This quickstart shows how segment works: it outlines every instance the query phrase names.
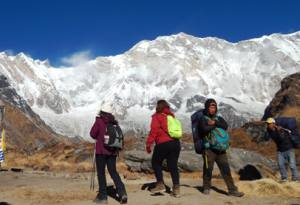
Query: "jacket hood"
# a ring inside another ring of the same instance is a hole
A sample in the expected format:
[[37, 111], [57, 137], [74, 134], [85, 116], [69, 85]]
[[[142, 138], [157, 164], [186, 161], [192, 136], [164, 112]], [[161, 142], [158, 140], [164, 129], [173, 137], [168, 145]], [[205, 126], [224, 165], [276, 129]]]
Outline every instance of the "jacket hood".
[[216, 112], [214, 116], [217, 115], [218, 109], [217, 103], [215, 99], [207, 99], [205, 103], [204, 113], [205, 115], [210, 116], [208, 112], [208, 110], [211, 104], [215, 104], [216, 106]]
[[113, 114], [101, 111], [99, 115], [98, 114], [97, 118], [101, 118], [106, 124], [109, 123], [118, 124], [118, 123], [115, 118]]
[[[161, 113], [166, 115], [170, 115], [174, 117], [175, 117], [174, 113], [172, 112], [171, 111], [169, 108], [164, 108], [163, 112]], [[161, 114], [157, 112], [156, 113], [155, 112], [153, 116], [157, 114]]]

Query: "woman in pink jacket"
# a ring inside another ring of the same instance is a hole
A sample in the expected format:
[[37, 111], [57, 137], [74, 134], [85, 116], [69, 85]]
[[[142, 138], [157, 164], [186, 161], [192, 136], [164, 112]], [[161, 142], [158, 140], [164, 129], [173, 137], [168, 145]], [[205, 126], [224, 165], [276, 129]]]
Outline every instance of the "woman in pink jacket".
[[96, 203], [101, 204], [107, 204], [107, 185], [105, 171], [105, 167], [107, 166], [108, 171], [116, 186], [118, 195], [120, 199], [120, 203], [123, 204], [127, 203], [127, 199], [128, 199], [125, 187], [116, 169], [116, 160], [118, 151], [114, 151], [109, 149], [104, 146], [104, 137], [107, 133], [106, 128], [108, 123], [118, 124], [115, 118], [111, 113], [111, 107], [105, 107], [101, 109], [99, 114], [96, 118], [96, 120], [90, 132], [91, 137], [96, 140], [96, 163], [98, 178], [99, 192], [95, 200]]

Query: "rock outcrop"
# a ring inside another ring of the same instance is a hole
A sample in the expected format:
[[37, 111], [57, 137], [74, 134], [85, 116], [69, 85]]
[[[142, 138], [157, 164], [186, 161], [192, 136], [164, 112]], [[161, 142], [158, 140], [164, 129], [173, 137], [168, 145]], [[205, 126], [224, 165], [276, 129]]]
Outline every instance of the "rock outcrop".
[[293, 116], [297, 117], [299, 124], [300, 122], [300, 72], [296, 73], [288, 76], [281, 81], [281, 87], [279, 91], [277, 92], [275, 96], [266, 109], [264, 114], [263, 119], [265, 119], [270, 116], [276, 117], [279, 116]]
[[[268, 172], [275, 172], [277, 168], [276, 163], [272, 160], [268, 158], [263, 156], [260, 154], [253, 151], [249, 151], [242, 149], [237, 148], [233, 148], [228, 151], [228, 155], [230, 163], [231, 168], [237, 173], [247, 165], [251, 165], [257, 167], [261, 172], [263, 176], [266, 172], [263, 170], [268, 170]], [[148, 154], [138, 146], [134, 150], [130, 150], [126, 151], [124, 156], [125, 162], [128, 167], [131, 171], [144, 172], [152, 172], [151, 159], [152, 154]], [[192, 146], [185, 145], [186, 149], [181, 151], [178, 165], [180, 171], [186, 172], [201, 171], [203, 170], [203, 159], [201, 155], [197, 155], [194, 151]], [[167, 170], [166, 162], [164, 165], [165, 170]], [[192, 147], [188, 150], [187, 147]]]

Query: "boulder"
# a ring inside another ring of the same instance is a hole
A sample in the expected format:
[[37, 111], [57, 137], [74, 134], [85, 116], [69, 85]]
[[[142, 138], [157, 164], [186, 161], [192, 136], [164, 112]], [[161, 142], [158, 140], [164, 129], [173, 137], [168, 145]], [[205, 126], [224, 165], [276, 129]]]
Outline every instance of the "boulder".
[[[246, 166], [249, 165], [255, 166], [261, 173], [263, 176], [263, 169], [267, 169], [272, 172], [276, 172], [277, 166], [275, 162], [255, 152], [242, 149], [233, 148], [228, 151], [228, 156], [230, 165], [233, 170], [238, 173], [242, 169]], [[134, 149], [136, 150], [126, 151], [124, 156], [125, 162], [131, 171], [144, 172], [152, 173], [153, 172], [151, 163], [151, 159], [152, 155], [147, 153], [143, 150]], [[181, 151], [179, 160], [178, 164], [179, 170], [183, 172], [187, 172], [202, 171], [203, 169], [203, 159], [201, 155], [197, 155], [193, 150], [185, 150]], [[164, 169], [167, 170], [166, 164], [164, 161]]]

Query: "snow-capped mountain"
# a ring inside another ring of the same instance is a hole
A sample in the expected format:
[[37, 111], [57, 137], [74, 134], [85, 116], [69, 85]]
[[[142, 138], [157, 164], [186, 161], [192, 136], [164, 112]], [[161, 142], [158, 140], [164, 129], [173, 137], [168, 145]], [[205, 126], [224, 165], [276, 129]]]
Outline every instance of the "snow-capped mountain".
[[16, 56], [9, 56], [4, 53], [0, 53], [0, 72], [8, 78], [11, 84], [32, 108], [36, 112], [54, 129], [60, 133], [72, 136], [80, 135], [87, 138], [89, 130], [97, 113], [104, 104], [108, 104], [112, 106], [119, 118], [121, 123], [127, 130], [144, 131], [148, 129], [151, 115], [154, 111], [155, 104], [158, 99], [164, 98], [170, 102], [179, 119], [183, 122], [187, 132], [189, 132], [189, 117], [191, 113], [203, 105], [206, 97], [215, 97], [220, 104], [220, 113], [229, 121], [232, 126], [239, 126], [250, 118], [257, 118], [261, 116], [266, 106], [270, 101], [280, 86], [281, 79], [290, 74], [300, 71], [300, 32], [285, 35], [277, 34], [235, 43], [231, 43], [217, 38], [198, 38], [182, 33], [176, 35], [160, 37], [151, 41], [141, 41], [128, 51], [121, 55], [106, 57], [99, 57], [86, 63], [73, 67], [53, 68], [45, 61], [35, 60], [21, 53]]

